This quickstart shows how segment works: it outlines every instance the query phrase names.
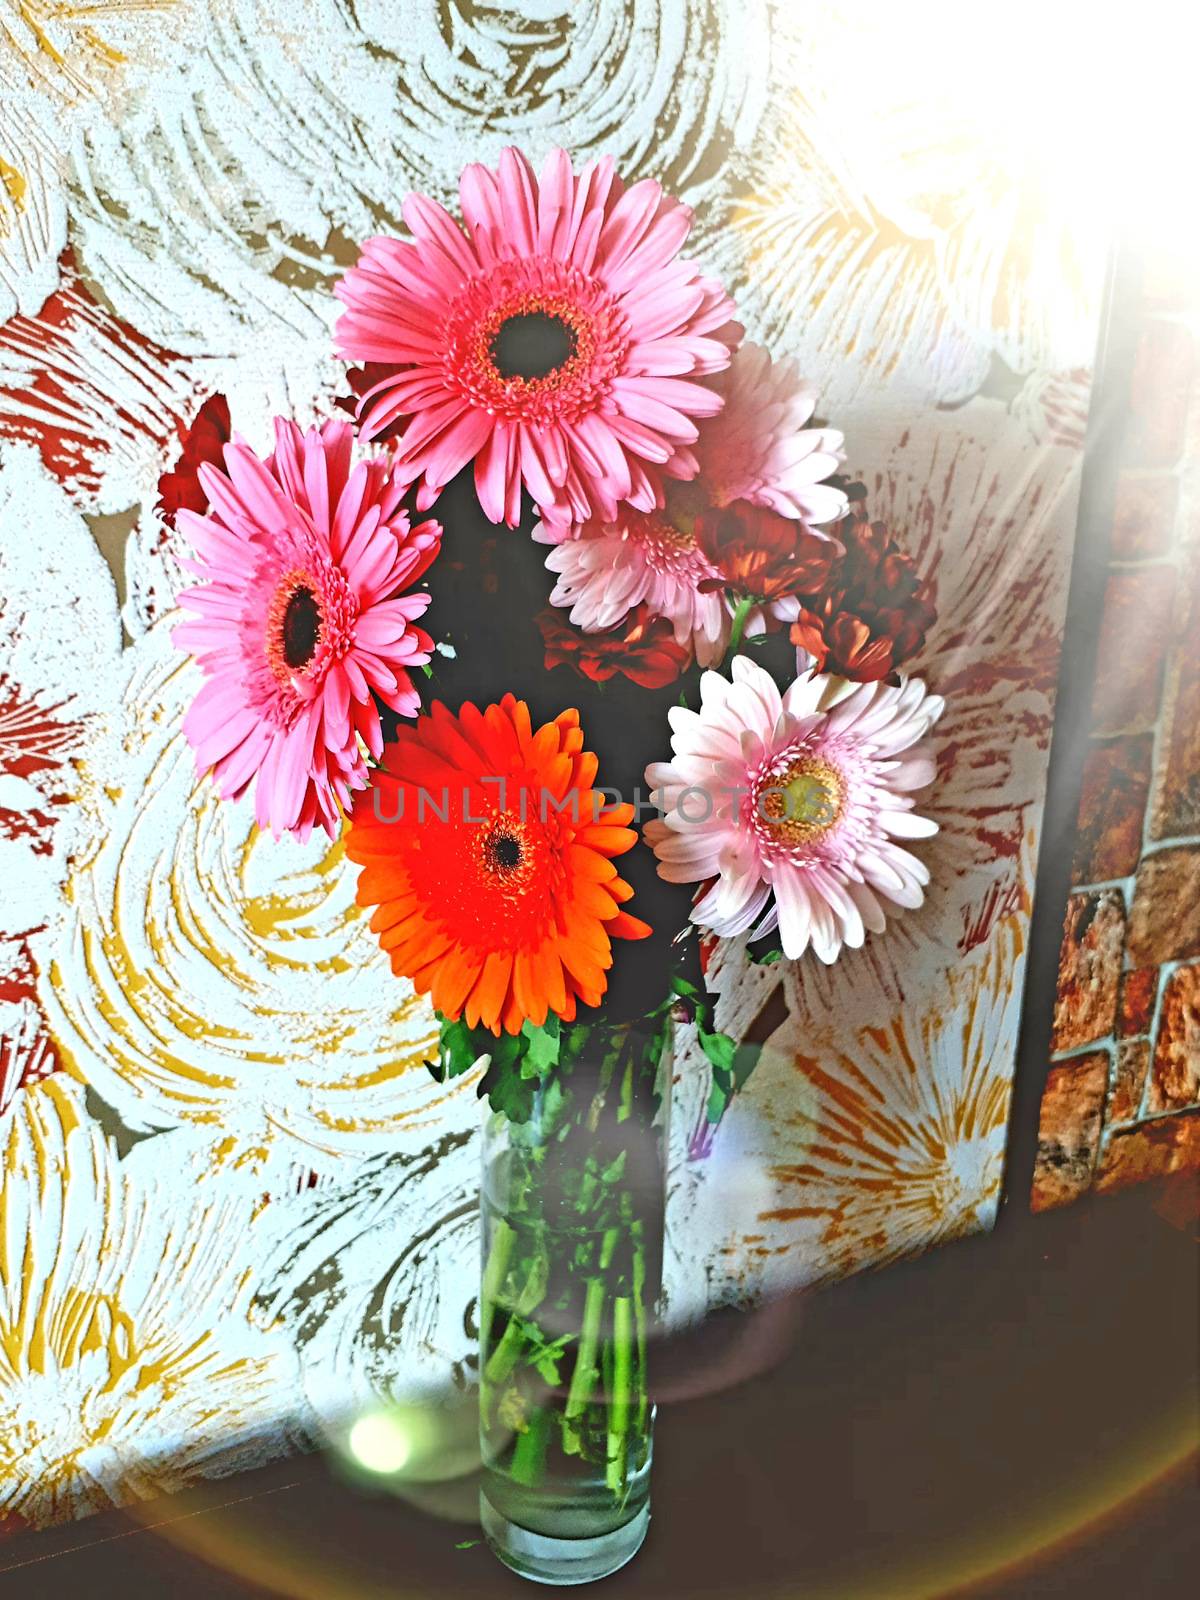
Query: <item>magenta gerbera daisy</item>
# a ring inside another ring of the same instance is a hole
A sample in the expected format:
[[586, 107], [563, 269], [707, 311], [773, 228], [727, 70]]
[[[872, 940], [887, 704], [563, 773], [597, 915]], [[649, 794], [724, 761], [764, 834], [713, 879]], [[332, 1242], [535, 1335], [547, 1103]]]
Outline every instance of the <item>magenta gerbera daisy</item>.
[[659, 859], [659, 875], [669, 881], [707, 885], [692, 910], [692, 921], [720, 936], [767, 933], [778, 926], [785, 957], [797, 959], [810, 947], [823, 962], [835, 961], [843, 945], [861, 946], [867, 931], [883, 932], [886, 904], [913, 909], [921, 905], [929, 870], [898, 842], [936, 833], [936, 824], [914, 812], [912, 792], [932, 782], [936, 765], [922, 742], [944, 706], [918, 679], [896, 687], [877, 682], [861, 684], [805, 672], [782, 695], [768, 671], [740, 655], [732, 663], [732, 682], [714, 671], [702, 675], [701, 710], [671, 709], [673, 761], [650, 765], [646, 773], [662, 816], [643, 829]]
[[305, 434], [291, 421], [275, 419], [276, 451], [263, 462], [240, 438], [224, 448], [225, 472], [205, 464], [198, 474], [211, 506], [207, 517], [181, 509], [177, 524], [190, 539], [197, 558], [183, 564], [202, 581], [179, 595], [180, 604], [196, 615], [174, 629], [174, 642], [194, 654], [207, 679], [183, 722], [201, 772], [211, 769], [222, 797], [238, 798], [254, 783], [257, 824], [305, 838], [316, 824], [335, 836], [341, 806], [368, 781], [363, 745], [377, 758], [383, 747], [378, 701], [403, 716], [416, 716], [420, 700], [409, 671], [429, 661], [433, 641], [416, 623], [431, 599], [427, 592], [403, 593], [425, 573], [440, 548], [441, 527], [429, 519], [412, 528], [400, 502], [403, 490], [384, 458], [352, 461], [352, 426], [334, 421]]
[[425, 506], [472, 459], [479, 502], [492, 521], [518, 522], [523, 485], [548, 520], [560, 523], [598, 516], [612, 520], [621, 501], [648, 512], [661, 504], [663, 479], [694, 474], [697, 419], [715, 415], [723, 401], [713, 388], [694, 379], [724, 370], [743, 330], [730, 320], [734, 307], [720, 284], [677, 256], [691, 226], [691, 212], [649, 179], [625, 187], [607, 157], [574, 174], [565, 151], [551, 151], [539, 178], [521, 153], [508, 148], [495, 171], [477, 164], [466, 167], [459, 186], [465, 233], [444, 208], [419, 194], [408, 197], [402, 211], [414, 242], [374, 237], [335, 289], [346, 307], [334, 330], [338, 352], [350, 360], [384, 364], [391, 370], [364, 394], [358, 415], [367, 438], [403, 423], [396, 450], [398, 469], [420, 484], [418, 504]]

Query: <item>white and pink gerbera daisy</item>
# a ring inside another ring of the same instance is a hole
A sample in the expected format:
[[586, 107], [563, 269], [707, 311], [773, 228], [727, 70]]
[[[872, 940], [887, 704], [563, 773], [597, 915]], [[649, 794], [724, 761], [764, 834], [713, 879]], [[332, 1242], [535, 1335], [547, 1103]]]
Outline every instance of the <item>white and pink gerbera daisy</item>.
[[541, 523], [533, 535], [542, 542], [554, 544], [545, 565], [558, 578], [549, 598], [551, 605], [569, 607], [570, 621], [585, 632], [600, 632], [616, 626], [636, 607], [645, 603], [652, 615], [669, 620], [676, 643], [692, 650], [702, 665], [711, 665], [722, 658], [729, 635], [730, 613], [722, 591], [722, 577], [687, 529], [684, 517], [673, 522], [668, 511], [645, 513], [623, 508], [615, 522], [590, 521], [560, 543], [558, 532]]
[[930, 876], [925, 866], [897, 842], [935, 834], [937, 824], [914, 813], [912, 792], [932, 782], [936, 765], [922, 742], [944, 706], [916, 679], [896, 688], [879, 682], [855, 685], [830, 676], [799, 676], [782, 695], [768, 672], [742, 655], [732, 663], [732, 682], [714, 671], [702, 675], [702, 710], [671, 709], [673, 761], [651, 764], [646, 774], [662, 816], [643, 830], [659, 859], [659, 875], [669, 881], [709, 884], [692, 910], [692, 921], [720, 936], [760, 935], [779, 927], [784, 956], [796, 960], [810, 947], [826, 963], [885, 927], [885, 905], [918, 908]]
[[[701, 474], [693, 481], [668, 486], [664, 508], [644, 513], [623, 505], [613, 520], [593, 519], [571, 529], [544, 520], [533, 536], [554, 546], [545, 564], [558, 577], [550, 603], [570, 608], [570, 620], [584, 631], [600, 631], [617, 625], [635, 607], [645, 603], [651, 614], [670, 620], [678, 644], [690, 645], [701, 665], [712, 665], [722, 657], [730, 634], [731, 608], [722, 574], [700, 545], [695, 532], [697, 518], [744, 500], [802, 525], [807, 536], [824, 537], [815, 525], [843, 517], [848, 507], [843, 491], [823, 481], [844, 459], [840, 432], [806, 427], [814, 406], [814, 389], [800, 379], [792, 361], [773, 364], [767, 350], [747, 343], [734, 355], [729, 369], [709, 382], [726, 400], [720, 414], [701, 424], [695, 451]], [[757, 634], [772, 621], [791, 621], [799, 612], [799, 603], [788, 596], [750, 614], [745, 632]]]
[[352, 461], [352, 426], [334, 421], [304, 434], [293, 422], [275, 419], [275, 453], [263, 462], [237, 437], [224, 451], [226, 473], [206, 464], [198, 474], [211, 505], [207, 516], [180, 510], [176, 523], [190, 539], [197, 558], [183, 564], [203, 581], [178, 596], [194, 617], [175, 628], [173, 642], [194, 654], [206, 679], [184, 721], [200, 772], [211, 769], [222, 798], [238, 798], [254, 783], [257, 824], [306, 838], [316, 824], [335, 836], [341, 806], [368, 781], [363, 745], [377, 757], [384, 743], [376, 698], [402, 716], [416, 716], [420, 700], [409, 671], [429, 661], [433, 641], [415, 622], [428, 607], [429, 593], [401, 594], [427, 570], [440, 548], [441, 527], [431, 520], [412, 528], [400, 502], [403, 490], [384, 458]]
[[443, 207], [418, 194], [406, 199], [402, 213], [415, 242], [373, 237], [335, 290], [347, 308], [335, 327], [336, 348], [344, 357], [393, 369], [364, 395], [358, 415], [368, 438], [400, 423], [397, 468], [420, 485], [418, 504], [424, 507], [473, 459], [479, 502], [492, 521], [518, 522], [523, 485], [548, 520], [561, 523], [599, 516], [611, 520], [623, 501], [647, 512], [662, 504], [662, 478], [694, 475], [697, 420], [720, 410], [721, 395], [695, 378], [723, 371], [742, 333], [722, 285], [677, 256], [691, 226], [691, 212], [647, 179], [625, 188], [608, 157], [591, 163], [577, 177], [564, 150], [551, 151], [538, 177], [520, 152], [508, 148], [494, 171], [476, 163], [465, 168], [459, 188], [465, 233]]

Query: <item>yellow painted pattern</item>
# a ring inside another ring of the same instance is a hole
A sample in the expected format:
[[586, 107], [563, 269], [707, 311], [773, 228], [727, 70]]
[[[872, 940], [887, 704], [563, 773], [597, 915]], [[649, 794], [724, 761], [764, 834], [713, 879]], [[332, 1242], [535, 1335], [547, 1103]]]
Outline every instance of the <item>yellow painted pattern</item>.
[[423, 1067], [437, 1037], [432, 1011], [391, 974], [353, 900], [354, 874], [339, 843], [318, 835], [306, 847], [270, 838], [255, 827], [245, 806], [227, 806], [196, 774], [178, 725], [195, 677], [174, 655], [165, 626], [147, 644], [148, 671], [134, 679], [124, 702], [121, 746], [104, 755], [120, 768], [103, 783], [83, 764], [97, 821], [94, 850], [73, 860], [64, 890], [73, 929], [47, 970], [50, 1025], [69, 1069], [115, 1104], [133, 1127], [187, 1127], [200, 1136], [202, 1164], [334, 1171], [342, 1158], [390, 1148], [409, 1131], [432, 1130], [465, 1097], [461, 1084], [439, 1090]]
[[[247, 1241], [256, 1222], [251, 1196], [212, 1195], [171, 1205], [170, 1180], [136, 1161], [122, 1163], [83, 1109], [80, 1089], [61, 1078], [25, 1092], [5, 1129], [3, 1189], [0, 1193], [0, 1509], [42, 1526], [185, 1481], [206, 1453], [236, 1450], [239, 1433], [273, 1423], [294, 1380], [294, 1355], [285, 1340], [253, 1319], [250, 1298], [253, 1272], [246, 1255], [236, 1262], [226, 1246], [231, 1227]], [[149, 1440], [158, 1440], [154, 1466], [142, 1461]]]
[[[27, 183], [22, 174], [7, 162], [0, 158], [0, 185], [7, 195], [12, 207], [19, 211], [24, 207]], [[0, 212], [0, 221], [2, 221], [2, 212]]]
[[95, 93], [104, 77], [121, 68], [129, 58], [115, 40], [127, 32], [130, 23], [151, 24], [179, 4], [180, 0], [37, 0], [6, 0], [0, 8], [0, 35], [30, 84], [51, 93], [70, 97]]

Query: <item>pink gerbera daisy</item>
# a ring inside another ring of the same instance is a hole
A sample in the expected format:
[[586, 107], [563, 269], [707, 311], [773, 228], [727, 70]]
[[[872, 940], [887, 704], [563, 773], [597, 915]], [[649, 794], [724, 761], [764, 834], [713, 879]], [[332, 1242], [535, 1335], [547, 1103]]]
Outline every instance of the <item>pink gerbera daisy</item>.
[[430, 602], [428, 593], [401, 594], [423, 575], [439, 551], [442, 528], [431, 520], [412, 528], [400, 504], [403, 488], [383, 458], [352, 462], [352, 427], [335, 421], [304, 434], [293, 422], [275, 419], [276, 451], [264, 463], [238, 438], [224, 449], [226, 473], [206, 464], [198, 472], [211, 509], [206, 517], [181, 509], [176, 520], [192, 543], [197, 559], [183, 563], [203, 582], [179, 595], [180, 604], [196, 615], [173, 631], [174, 643], [194, 653], [207, 679], [184, 720], [184, 732], [195, 749], [198, 771], [211, 769], [221, 795], [237, 799], [257, 779], [255, 796], [258, 825], [307, 837], [315, 823], [335, 835], [341, 805], [368, 782], [363, 745], [377, 758], [383, 744], [377, 700], [403, 716], [416, 716], [420, 701], [409, 670], [429, 661], [433, 640], [415, 624]]
[[[558, 578], [550, 597], [551, 605], [569, 607], [570, 621], [588, 633], [613, 628], [642, 604], [650, 615], [669, 620], [676, 643], [691, 648], [702, 665], [714, 664], [723, 655], [729, 632], [729, 610], [720, 588], [720, 574], [689, 532], [663, 512], [644, 513], [623, 507], [615, 522], [592, 521], [584, 524], [575, 536], [554, 544], [545, 564]], [[557, 537], [544, 523], [535, 530], [535, 538], [548, 543]]]
[[[555, 546], [545, 564], [558, 578], [550, 603], [570, 608], [571, 622], [588, 632], [612, 628], [639, 604], [670, 621], [678, 644], [690, 644], [702, 666], [714, 663], [722, 657], [730, 634], [731, 609], [722, 575], [696, 537], [697, 521], [738, 502], [747, 502], [804, 526], [797, 534], [797, 573], [801, 572], [800, 544], [827, 537], [813, 525], [843, 516], [848, 506], [843, 491], [823, 481], [843, 459], [842, 435], [834, 430], [805, 428], [814, 407], [814, 390], [800, 380], [791, 361], [773, 364], [768, 353], [756, 345], [743, 345], [727, 370], [709, 383], [726, 397], [723, 411], [701, 425], [695, 453], [701, 465], [698, 479], [668, 486], [664, 508], [645, 513], [622, 505], [614, 519], [594, 519], [572, 529], [543, 521], [534, 537]], [[788, 595], [750, 613], [745, 630], [751, 636], [778, 622], [796, 620], [800, 602]]]
[[671, 708], [673, 761], [651, 764], [646, 774], [662, 816], [643, 830], [659, 859], [659, 875], [669, 881], [708, 884], [692, 911], [692, 921], [721, 936], [767, 933], [778, 925], [784, 956], [795, 960], [810, 946], [823, 962], [834, 962], [843, 945], [861, 946], [867, 931], [884, 931], [884, 905], [919, 907], [929, 875], [924, 865], [896, 842], [934, 834], [937, 824], [914, 813], [911, 792], [932, 782], [936, 764], [922, 742], [944, 705], [917, 679], [898, 687], [804, 674], [782, 695], [768, 672], [742, 655], [732, 663], [732, 682], [712, 671], [701, 678], [701, 711]]
[[676, 256], [691, 227], [691, 212], [647, 179], [625, 188], [609, 157], [590, 164], [577, 177], [564, 150], [551, 151], [539, 178], [521, 153], [508, 148], [495, 171], [477, 164], [466, 167], [459, 186], [465, 233], [441, 206], [418, 194], [407, 198], [402, 213], [415, 242], [373, 237], [335, 290], [347, 307], [334, 330], [339, 353], [351, 360], [386, 364], [392, 369], [363, 396], [358, 415], [368, 438], [406, 419], [397, 447], [398, 468], [422, 485], [418, 503], [426, 507], [455, 474], [474, 459], [479, 502], [492, 521], [518, 522], [522, 484], [549, 520], [612, 519], [623, 500], [647, 512], [662, 504], [662, 477], [693, 475], [697, 421], [720, 410], [721, 396], [694, 378], [722, 371], [742, 334], [723, 286]]

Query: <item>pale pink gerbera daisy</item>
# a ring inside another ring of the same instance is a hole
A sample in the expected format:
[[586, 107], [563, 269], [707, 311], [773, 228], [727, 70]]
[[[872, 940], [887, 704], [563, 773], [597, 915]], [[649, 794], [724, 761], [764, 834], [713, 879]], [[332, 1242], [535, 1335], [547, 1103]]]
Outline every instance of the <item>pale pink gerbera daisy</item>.
[[195, 617], [174, 629], [174, 642], [194, 654], [207, 679], [184, 720], [184, 732], [195, 749], [198, 771], [211, 769], [222, 797], [238, 798], [254, 783], [257, 824], [305, 838], [316, 823], [335, 835], [340, 809], [368, 781], [363, 745], [377, 758], [384, 742], [375, 698], [402, 716], [416, 716], [420, 701], [409, 670], [429, 661], [433, 640], [415, 623], [429, 605], [429, 593], [400, 593], [419, 579], [439, 552], [442, 528], [431, 520], [412, 528], [400, 504], [403, 488], [382, 458], [353, 462], [351, 425], [332, 421], [305, 434], [291, 421], [275, 419], [276, 451], [264, 463], [238, 438], [224, 449], [226, 473], [205, 464], [199, 476], [211, 506], [207, 517], [180, 510], [176, 523], [191, 540], [197, 559], [184, 563], [202, 582], [178, 596]]
[[914, 813], [911, 793], [934, 779], [935, 762], [921, 743], [944, 706], [916, 679], [896, 688], [879, 682], [857, 685], [826, 676], [799, 676], [782, 696], [768, 672], [741, 655], [732, 664], [733, 682], [712, 671], [702, 675], [700, 712], [671, 709], [673, 760], [646, 769], [662, 816], [643, 830], [659, 858], [659, 875], [669, 881], [711, 883], [693, 908], [691, 920], [719, 935], [763, 934], [779, 926], [784, 956], [798, 959], [810, 945], [822, 962], [834, 962], [842, 946], [860, 947], [867, 931], [884, 931], [884, 903], [913, 909], [921, 904], [929, 871], [896, 841], [932, 835], [937, 824]]
[[[699, 547], [694, 537], [664, 511], [645, 513], [622, 507], [615, 522], [591, 521], [581, 526], [573, 537], [555, 543], [546, 560], [546, 567], [558, 577], [549, 603], [569, 608], [570, 621], [587, 633], [614, 628], [636, 607], [645, 603], [652, 615], [669, 620], [676, 642], [693, 650], [701, 665], [711, 665], [724, 655], [730, 619], [719, 572]], [[558, 534], [542, 523], [533, 535], [542, 542], [556, 542]]]
[[[702, 666], [721, 658], [730, 634], [731, 609], [722, 575], [695, 538], [696, 521], [737, 501], [748, 501], [797, 524], [797, 575], [802, 571], [798, 542], [828, 537], [813, 525], [844, 516], [848, 503], [843, 491], [823, 481], [843, 460], [842, 435], [834, 430], [806, 428], [815, 404], [813, 388], [800, 380], [792, 361], [773, 364], [766, 350], [747, 343], [733, 357], [731, 366], [709, 382], [726, 399], [723, 411], [701, 425], [695, 452], [701, 466], [698, 479], [668, 486], [664, 508], [645, 513], [623, 505], [614, 520], [594, 519], [572, 530], [543, 521], [534, 538], [555, 545], [545, 564], [558, 578], [550, 603], [570, 608], [571, 621], [586, 632], [616, 626], [633, 607], [646, 603], [652, 614], [670, 619], [677, 643], [690, 644]], [[788, 595], [752, 612], [745, 631], [755, 635], [774, 622], [795, 620], [800, 603]]]
[[522, 484], [550, 521], [613, 518], [621, 501], [649, 511], [662, 503], [662, 476], [687, 477], [695, 472], [696, 418], [712, 416], [723, 403], [714, 389], [693, 380], [723, 370], [742, 333], [722, 286], [676, 256], [691, 227], [691, 212], [647, 179], [625, 188], [609, 157], [590, 164], [576, 177], [564, 150], [551, 151], [539, 178], [519, 151], [504, 150], [497, 170], [468, 165], [459, 184], [465, 233], [441, 206], [420, 195], [409, 196], [402, 211], [415, 243], [384, 237], [370, 239], [335, 291], [347, 307], [334, 330], [339, 353], [350, 359], [394, 368], [364, 395], [359, 414], [367, 438], [404, 421], [397, 448], [398, 469], [422, 484], [418, 503], [424, 507], [472, 459], [480, 504], [492, 521], [518, 522]]
[[816, 389], [801, 378], [794, 360], [774, 362], [766, 349], [748, 342], [741, 347], [728, 369], [715, 377], [709, 385], [724, 397], [725, 405], [718, 417], [701, 428], [695, 451], [699, 464], [699, 480], [710, 505], [719, 508], [743, 499], [812, 526], [833, 521], [844, 515], [848, 505], [843, 491], [824, 482], [844, 460], [843, 435], [839, 430], [806, 427], [816, 406]]

